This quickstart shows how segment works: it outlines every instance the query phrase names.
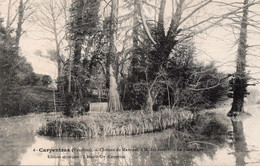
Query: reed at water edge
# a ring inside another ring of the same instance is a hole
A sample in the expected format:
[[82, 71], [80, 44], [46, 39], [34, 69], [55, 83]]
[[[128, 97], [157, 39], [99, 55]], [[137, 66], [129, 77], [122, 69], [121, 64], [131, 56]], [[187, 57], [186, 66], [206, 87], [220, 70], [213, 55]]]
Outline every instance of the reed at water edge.
[[109, 113], [89, 114], [81, 116], [71, 118], [65, 117], [57, 117], [49, 120], [45, 125], [40, 128], [39, 133], [41, 135], [59, 137], [85, 137], [89, 138], [106, 136], [129, 135], [134, 135], [147, 133], [152, 132], [161, 131], [170, 128], [180, 129], [185, 127], [189, 125], [193, 119], [193, 114], [189, 111], [179, 110], [165, 109], [159, 111], [152, 114], [141, 111], [125, 111], [121, 112]]

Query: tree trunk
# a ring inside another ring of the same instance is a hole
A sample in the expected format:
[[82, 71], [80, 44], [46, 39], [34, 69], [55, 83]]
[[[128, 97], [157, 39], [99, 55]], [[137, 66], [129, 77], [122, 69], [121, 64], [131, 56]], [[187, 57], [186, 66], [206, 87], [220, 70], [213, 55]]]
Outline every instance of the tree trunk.
[[59, 87], [61, 88], [57, 90], [61, 91], [62, 90], [63, 92], [64, 88], [64, 84], [61, 79], [62, 73], [62, 61], [60, 53], [60, 48], [58, 42], [58, 36], [56, 32], [56, 30], [54, 30], [55, 39], [56, 47], [57, 60], [58, 72], [58, 78], [59, 82], [58, 83], [58, 87]]
[[162, 0], [160, 4], [159, 15], [157, 27], [157, 33], [161, 34], [157, 36], [161, 37], [165, 38], [165, 34], [164, 21], [165, 8], [166, 4], [166, 0]]
[[20, 2], [18, 10], [18, 23], [16, 31], [16, 46], [19, 47], [20, 39], [22, 35], [22, 27], [24, 16], [24, 10], [25, 6], [24, 5], [23, 0], [20, 0]]
[[151, 112], [152, 115], [153, 113], [153, 106], [154, 104], [153, 99], [151, 95], [151, 93], [152, 92], [148, 91], [146, 104], [145, 109], [146, 111]]
[[244, 0], [243, 17], [242, 17], [240, 34], [239, 41], [238, 49], [237, 62], [235, 77], [234, 84], [234, 91], [232, 107], [228, 114], [228, 116], [234, 116], [235, 112], [237, 114], [243, 112], [244, 112], [243, 103], [244, 105], [244, 97], [246, 93], [247, 81], [245, 70], [246, 63], [247, 45], [247, 36], [248, 16], [248, 0]]
[[134, 8], [133, 25], [133, 49], [134, 51], [132, 56], [131, 67], [131, 77], [136, 80], [132, 80], [135, 81], [139, 80], [138, 79], [138, 69], [140, 57], [138, 56], [140, 56], [137, 49], [138, 49], [138, 6], [137, 1], [139, 0], [134, 0]]
[[108, 60], [109, 74], [109, 92], [108, 107], [108, 111], [111, 112], [117, 111], [121, 110], [121, 105], [119, 97], [117, 80], [116, 79], [116, 68], [117, 70], [116, 64], [117, 66], [116, 59], [117, 61], [116, 54], [116, 45], [115, 47], [117, 25], [118, 9], [118, 0], [112, 0], [111, 15], [110, 34], [110, 52], [108, 56]]
[[[59, 59], [57, 59], [57, 63], [58, 73], [57, 78], [58, 82], [57, 87], [58, 87], [58, 91], [61, 91], [59, 92], [63, 91], [63, 86], [64, 88], [63, 83], [61, 77], [61, 60]], [[58, 54], [57, 52], [56, 54]]]
[[[10, 19], [11, 15], [10, 17], [11, 13], [11, 8], [12, 0], [9, 0], [8, 3], [7, 16], [6, 25], [6, 29], [7, 27], [8, 31], [10, 30]], [[8, 33], [9, 33], [9, 32], [8, 32]]]
[[54, 8], [55, 7], [51, 6], [51, 12], [50, 10], [52, 18], [53, 29], [54, 39], [55, 39], [56, 51], [57, 57], [58, 61], [57, 59], [58, 67], [58, 78], [61, 77], [62, 72], [61, 67], [61, 63], [62, 59], [61, 58], [60, 51], [61, 51], [58, 37], [57, 26], [54, 10]]
[[241, 74], [240, 76], [235, 76], [238, 78], [235, 78], [234, 87], [234, 91], [232, 107], [229, 113], [227, 114], [230, 116], [234, 116], [234, 114], [238, 114], [242, 112], [244, 112], [244, 95], [246, 92], [246, 86], [247, 82], [245, 77], [246, 76]]
[[119, 99], [118, 88], [118, 87], [115, 75], [114, 73], [115, 73], [113, 68], [111, 64], [110, 63], [109, 70], [109, 99], [108, 106], [109, 112], [111, 112], [120, 111], [121, 109], [121, 104]]
[[[67, 40], [69, 48], [69, 59], [68, 57], [69, 63], [68, 79], [68, 92], [70, 95], [71, 91], [71, 85], [72, 73], [71, 69], [72, 71], [72, 46], [71, 42], [69, 38], [68, 32], [68, 28], [65, 28], [65, 39]], [[63, 3], [63, 9], [65, 21], [65, 25], [68, 25], [70, 22], [70, 16], [68, 16], [67, 11], [68, 7], [68, 3], [67, 0], [64, 0]]]
[[71, 57], [72, 51], [71, 50], [71, 46], [68, 47], [70, 47], [69, 50], [70, 48], [69, 55], [69, 67], [68, 82], [68, 92], [70, 95], [71, 91], [71, 85], [72, 73], [71, 69], [72, 71], [72, 62]]

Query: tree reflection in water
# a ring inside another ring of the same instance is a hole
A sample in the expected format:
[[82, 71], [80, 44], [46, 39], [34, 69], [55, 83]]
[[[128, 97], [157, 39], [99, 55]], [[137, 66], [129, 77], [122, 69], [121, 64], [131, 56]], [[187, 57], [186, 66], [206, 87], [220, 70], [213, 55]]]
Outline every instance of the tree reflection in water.
[[232, 120], [233, 130], [233, 136], [232, 147], [234, 150], [234, 155], [236, 159], [236, 166], [244, 166], [246, 165], [245, 158], [248, 154], [247, 145], [245, 139], [243, 124], [242, 120], [234, 119], [232, 117], [231, 122]]

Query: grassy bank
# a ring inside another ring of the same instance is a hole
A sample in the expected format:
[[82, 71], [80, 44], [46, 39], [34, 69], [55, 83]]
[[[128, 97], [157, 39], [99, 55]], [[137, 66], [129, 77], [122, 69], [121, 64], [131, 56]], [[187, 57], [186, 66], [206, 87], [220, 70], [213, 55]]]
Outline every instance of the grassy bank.
[[136, 111], [132, 112], [126, 111], [119, 113], [117, 112], [113, 113], [93, 114], [81, 116], [80, 117], [68, 118], [62, 117], [50, 119], [49, 122], [40, 129], [39, 134], [48, 136], [63, 137], [88, 137], [88, 138], [104, 136], [129, 135], [133, 135], [146, 133], [164, 130], [168, 128], [173, 128], [180, 129], [190, 124], [193, 118], [193, 114], [188, 111], [175, 111], [167, 109], [156, 112], [154, 112], [152, 116], [150, 113], [143, 113], [140, 111]]
[[12, 89], [9, 93], [9, 95], [3, 96], [1, 96], [5, 98], [0, 99], [0, 117], [17, 116], [21, 115], [25, 115], [29, 113], [42, 112], [52, 111], [49, 108], [53, 107], [53, 90], [50, 88], [43, 87], [39, 86], [21, 86], [23, 87], [19, 87]]

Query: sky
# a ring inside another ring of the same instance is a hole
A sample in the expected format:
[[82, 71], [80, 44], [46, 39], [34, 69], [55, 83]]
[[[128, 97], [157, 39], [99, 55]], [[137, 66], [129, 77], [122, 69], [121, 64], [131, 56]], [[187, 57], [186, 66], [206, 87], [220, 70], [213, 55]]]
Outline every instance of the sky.
[[[239, 35], [235, 35], [230, 31], [231, 29], [227, 27], [223, 28], [219, 26], [206, 31], [205, 33], [197, 35], [194, 39], [195, 45], [197, 50], [196, 53], [196, 59], [201, 62], [208, 63], [213, 61], [218, 67], [219, 65], [219, 70], [227, 73], [231, 73], [235, 71], [235, 61], [236, 57], [237, 45], [234, 45]], [[45, 74], [51, 75], [54, 79], [57, 75], [57, 68], [56, 64], [47, 58], [45, 58], [34, 55], [35, 50], [41, 50], [45, 54], [47, 49], [54, 48], [54, 43], [44, 38], [49, 35], [38, 26], [31, 23], [25, 23], [24, 27], [26, 31], [22, 37], [21, 42], [21, 49], [22, 55], [26, 57], [27, 59], [32, 65], [36, 73]], [[260, 79], [260, 54], [260, 49], [252, 48], [256, 50], [251, 51], [249, 52], [259, 56], [259, 57], [248, 56], [248, 64], [250, 65], [259, 66], [259, 68], [248, 68], [251, 72], [253, 77]], [[217, 7], [213, 5], [208, 7], [202, 12], [198, 14], [198, 20], [203, 18], [203, 16], [207, 17], [204, 13], [207, 13], [207, 15], [213, 14], [217, 12], [221, 15], [220, 9], [223, 9], [222, 13], [229, 9], [226, 7], [222, 8]], [[256, 45], [256, 44], [260, 45], [260, 33], [249, 33], [248, 38], [248, 43]], [[2, 3], [0, 7], [0, 11], [5, 18], [7, 10], [7, 6], [6, 3]], [[166, 9], [167, 8], [165, 20], [170, 20], [166, 16], [171, 14], [171, 4], [167, 1]], [[195, 2], [199, 2], [201, 0], [195, 0]], [[260, 20], [258, 17], [254, 19]], [[170, 23], [166, 21], [166, 25]], [[235, 0], [230, 0], [231, 3]], [[227, 2], [224, 0], [222, 0], [222, 2]], [[242, 3], [242, 0], [238, 1]]]
[[[33, 22], [26, 21], [23, 25], [24, 34], [22, 35], [20, 43], [20, 47], [21, 55], [25, 57], [26, 57], [27, 61], [31, 64], [34, 70], [34, 72], [41, 74], [45, 74], [49, 75], [53, 78], [57, 78], [57, 66], [54, 62], [47, 58], [39, 57], [41, 56], [37, 56], [33, 53], [37, 50], [41, 50], [45, 55], [47, 50], [54, 48], [54, 44], [52, 41], [45, 39], [51, 35], [47, 33], [43, 30], [43, 29]], [[3, 1], [0, 5], [0, 16], [4, 18], [6, 21], [7, 9], [7, 0], [0, 0], [0, 2]], [[16, 6], [14, 8], [11, 14], [14, 15]], [[13, 26], [16, 27], [18, 23], [14, 23]], [[39, 0], [34, 0], [37, 1]]]

